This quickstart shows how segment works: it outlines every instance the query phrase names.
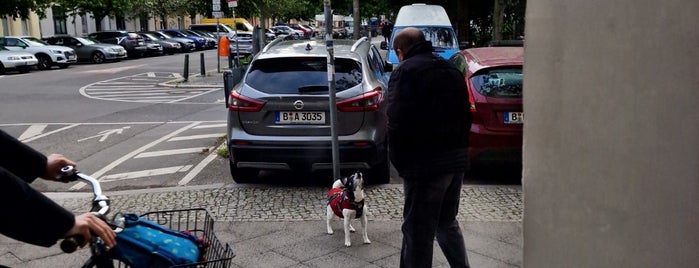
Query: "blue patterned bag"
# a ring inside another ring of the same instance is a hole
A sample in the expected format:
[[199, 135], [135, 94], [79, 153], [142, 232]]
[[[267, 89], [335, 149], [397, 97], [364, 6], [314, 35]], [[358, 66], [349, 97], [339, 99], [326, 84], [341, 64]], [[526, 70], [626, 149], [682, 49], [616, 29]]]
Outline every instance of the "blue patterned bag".
[[118, 233], [116, 238], [117, 244], [111, 251], [112, 258], [117, 259], [135, 268], [144, 267], [167, 267], [178, 265], [189, 264], [198, 262], [203, 259], [203, 254], [205, 250], [204, 245], [196, 236], [187, 232], [179, 232], [164, 227], [156, 223], [140, 217], [135, 214], [123, 214], [124, 220], [124, 229]]

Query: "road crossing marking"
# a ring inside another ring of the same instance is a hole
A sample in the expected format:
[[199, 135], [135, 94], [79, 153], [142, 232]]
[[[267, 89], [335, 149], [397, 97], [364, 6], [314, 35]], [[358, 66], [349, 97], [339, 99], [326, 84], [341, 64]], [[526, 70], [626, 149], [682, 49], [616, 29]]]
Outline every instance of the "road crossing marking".
[[164, 150], [148, 152], [141, 153], [134, 157], [135, 158], [140, 158], [155, 157], [172, 155], [185, 154], [198, 153], [207, 152], [213, 149], [213, 147], [205, 148], [207, 147], [201, 148], [203, 147], [199, 147], [195, 148], [190, 148], [178, 149]]
[[222, 133], [220, 134], [205, 134], [199, 135], [183, 136], [175, 137], [169, 140], [168, 141], [168, 142], [177, 141], [191, 140], [200, 139], [205, 139], [218, 138], [223, 136], [226, 135]]
[[186, 165], [182, 166], [178, 166], [163, 168], [154, 169], [123, 173], [107, 175], [101, 177], [100, 182], [108, 182], [120, 180], [132, 179], [146, 177], [173, 174], [179, 172], [186, 172], [191, 169], [193, 165]]
[[214, 128], [225, 127], [228, 125], [225, 123], [221, 124], [217, 124], [207, 125], [200, 125], [193, 128], [195, 129], [199, 129], [210, 128]]
[[[96, 178], [97, 180], [101, 180], [100, 177], [120, 164], [147, 150], [156, 145], [177, 135], [200, 124], [202, 122], [194, 122], [158, 139], [129, 153], [114, 161], [109, 164], [98, 171], [92, 174], [92, 177]], [[86, 186], [86, 183], [80, 182], [70, 188], [71, 191], [75, 191], [80, 189]]]
[[24, 140], [40, 134], [43, 132], [48, 125], [46, 124], [33, 124], [35, 125], [31, 125], [20, 135], [19, 140]]
[[218, 147], [216, 151], [211, 152], [207, 157], [194, 167], [194, 169], [183, 177], [178, 183], [179, 187], [187, 184], [197, 175], [211, 162], [216, 159], [217, 156], [217, 152], [218, 148], [221, 148], [225, 146], [225, 143]]

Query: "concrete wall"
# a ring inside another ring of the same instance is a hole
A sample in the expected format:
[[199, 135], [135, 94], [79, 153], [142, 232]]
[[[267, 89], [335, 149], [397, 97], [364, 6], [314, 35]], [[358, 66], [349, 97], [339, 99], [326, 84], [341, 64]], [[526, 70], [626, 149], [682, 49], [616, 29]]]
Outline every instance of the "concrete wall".
[[699, 267], [699, 0], [675, 0], [657, 1], [643, 0], [585, 1], [527, 0], [524, 110], [525, 114], [523, 186], [524, 196], [524, 267]]

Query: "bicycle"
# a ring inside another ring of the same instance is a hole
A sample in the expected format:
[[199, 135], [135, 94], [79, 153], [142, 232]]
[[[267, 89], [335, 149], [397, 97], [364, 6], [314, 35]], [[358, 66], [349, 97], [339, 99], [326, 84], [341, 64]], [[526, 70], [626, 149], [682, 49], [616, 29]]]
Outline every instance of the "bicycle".
[[[155, 222], [166, 228], [178, 231], [185, 231], [203, 239], [203, 244], [207, 245], [203, 260], [198, 262], [171, 266], [169, 267], [231, 267], [231, 259], [236, 255], [227, 243], [221, 243], [214, 233], [214, 220], [210, 213], [203, 208], [173, 210], [153, 211], [142, 214], [138, 217]], [[106, 219], [110, 211], [110, 200], [102, 191], [99, 181], [78, 171], [73, 166], [66, 166], [61, 171], [60, 181], [68, 182], [83, 180], [92, 186], [93, 198], [91, 212], [106, 222], [118, 233], [123, 230], [123, 217], [118, 213], [112, 221]], [[89, 244], [91, 255], [82, 267], [112, 268], [117, 267], [130, 267], [127, 263], [115, 258], [99, 237], [93, 235]], [[64, 253], [73, 253], [84, 240], [82, 236], [76, 235], [64, 239], [59, 245]]]

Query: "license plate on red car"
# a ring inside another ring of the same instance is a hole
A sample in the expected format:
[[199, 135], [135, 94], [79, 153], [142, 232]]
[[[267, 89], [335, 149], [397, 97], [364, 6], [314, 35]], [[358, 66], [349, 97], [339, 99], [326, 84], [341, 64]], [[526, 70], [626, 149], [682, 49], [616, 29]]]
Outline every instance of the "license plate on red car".
[[507, 112], [505, 113], [504, 114], [504, 123], [507, 124], [522, 124], [523, 122], [523, 112]]
[[325, 112], [308, 112], [286, 111], [277, 111], [275, 115], [275, 122], [278, 124], [325, 124]]

